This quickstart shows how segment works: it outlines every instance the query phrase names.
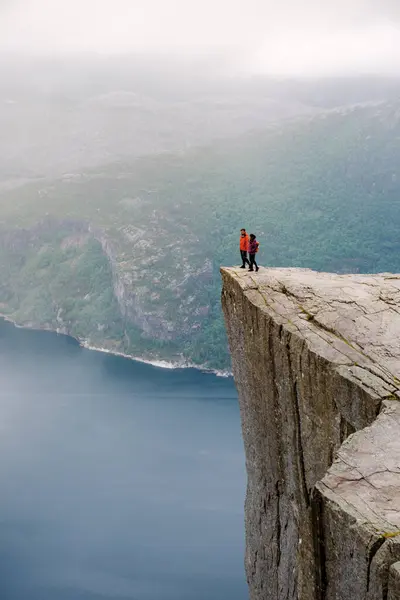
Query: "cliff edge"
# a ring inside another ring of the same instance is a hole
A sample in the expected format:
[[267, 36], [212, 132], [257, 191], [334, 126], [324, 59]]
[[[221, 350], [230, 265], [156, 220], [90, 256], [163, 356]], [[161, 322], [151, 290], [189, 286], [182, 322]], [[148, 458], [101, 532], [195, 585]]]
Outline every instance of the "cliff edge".
[[261, 269], [259, 273], [249, 273], [240, 269], [224, 268], [222, 298], [235, 379], [239, 394], [248, 478], [246, 505], [246, 568], [251, 600], [400, 600], [400, 275], [334, 275], [299, 269]]

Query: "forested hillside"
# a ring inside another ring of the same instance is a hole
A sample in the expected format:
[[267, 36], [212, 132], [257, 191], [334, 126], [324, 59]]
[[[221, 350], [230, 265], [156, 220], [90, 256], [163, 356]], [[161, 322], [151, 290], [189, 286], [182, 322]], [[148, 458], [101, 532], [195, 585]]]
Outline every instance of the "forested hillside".
[[103, 346], [135, 355], [155, 354], [164, 358], [180, 357], [216, 368], [226, 368], [228, 360], [219, 304], [219, 265], [238, 264], [238, 230], [243, 226], [259, 235], [261, 264], [273, 266], [298, 266], [338, 272], [400, 271], [400, 103], [373, 103], [329, 110], [317, 115], [295, 118], [231, 140], [181, 152], [145, 157], [104, 165], [100, 170], [71, 173], [53, 181], [46, 180], [3, 192], [0, 196], [2, 237], [0, 275], [1, 311], [22, 323], [60, 329]]

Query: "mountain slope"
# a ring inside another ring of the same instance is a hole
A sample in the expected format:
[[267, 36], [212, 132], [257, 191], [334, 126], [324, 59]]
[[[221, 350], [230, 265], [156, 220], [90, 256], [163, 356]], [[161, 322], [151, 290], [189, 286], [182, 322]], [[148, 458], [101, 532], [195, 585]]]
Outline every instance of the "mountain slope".
[[[8, 282], [1, 293], [2, 311], [26, 323], [23, 288], [29, 296], [34, 288], [46, 290], [48, 303], [59, 318], [45, 323], [61, 326], [71, 333], [101, 344], [103, 327], [110, 319], [110, 306], [115, 315], [110, 321], [118, 323], [104, 343], [111, 348], [134, 354], [154, 352], [166, 358], [183, 354], [186, 358], [215, 367], [225, 367], [228, 360], [219, 306], [219, 264], [238, 263], [238, 231], [243, 226], [257, 233], [261, 244], [260, 262], [272, 266], [299, 266], [343, 272], [396, 271], [400, 270], [400, 245], [398, 233], [400, 221], [400, 104], [384, 103], [331, 110], [312, 118], [301, 118], [209, 147], [106, 165], [101, 171], [70, 174], [54, 181], [31, 184], [1, 194], [1, 225], [9, 240], [14, 240], [13, 228], [35, 231], [35, 244], [15, 245], [11, 241], [2, 245], [0, 271], [1, 279]], [[63, 293], [56, 296], [52, 289], [52, 270], [42, 266], [41, 277], [22, 284], [21, 279], [26, 270], [39, 271], [36, 260], [51, 237], [53, 252], [68, 249], [68, 239], [83, 228], [89, 244], [97, 243], [96, 265], [107, 257], [109, 268], [102, 285], [110, 291], [110, 303], [95, 302], [96, 291], [83, 312], [75, 306], [72, 317], [65, 306], [72, 296], [74, 272], [61, 261], [64, 274]], [[75, 330], [89, 320], [93, 324], [80, 334]]]

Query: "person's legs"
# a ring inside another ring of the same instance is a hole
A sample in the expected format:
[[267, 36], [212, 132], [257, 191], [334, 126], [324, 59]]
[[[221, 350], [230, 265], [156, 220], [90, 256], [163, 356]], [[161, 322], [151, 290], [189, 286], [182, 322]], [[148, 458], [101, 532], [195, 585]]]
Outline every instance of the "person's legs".
[[245, 268], [246, 263], [247, 264], [250, 264], [247, 257], [247, 252], [242, 250], [241, 251], [242, 264], [241, 268]]
[[257, 272], [259, 269], [258, 265], [255, 259], [255, 256], [257, 255], [254, 255], [253, 263], [256, 269]]
[[249, 271], [254, 271], [254, 268], [253, 268], [255, 261], [255, 254], [251, 254], [250, 252], [249, 256], [250, 260], [249, 265]]

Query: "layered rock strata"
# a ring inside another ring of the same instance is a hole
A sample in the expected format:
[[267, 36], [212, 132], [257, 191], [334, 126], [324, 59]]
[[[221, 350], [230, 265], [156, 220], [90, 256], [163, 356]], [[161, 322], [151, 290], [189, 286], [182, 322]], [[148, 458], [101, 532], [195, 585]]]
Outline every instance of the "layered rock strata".
[[222, 300], [233, 364], [233, 370], [239, 394], [248, 477], [246, 505], [246, 568], [252, 600], [400, 600], [400, 276], [387, 274], [367, 276], [326, 274], [297, 269], [262, 269], [257, 274], [231, 268], [222, 270], [223, 283]]

